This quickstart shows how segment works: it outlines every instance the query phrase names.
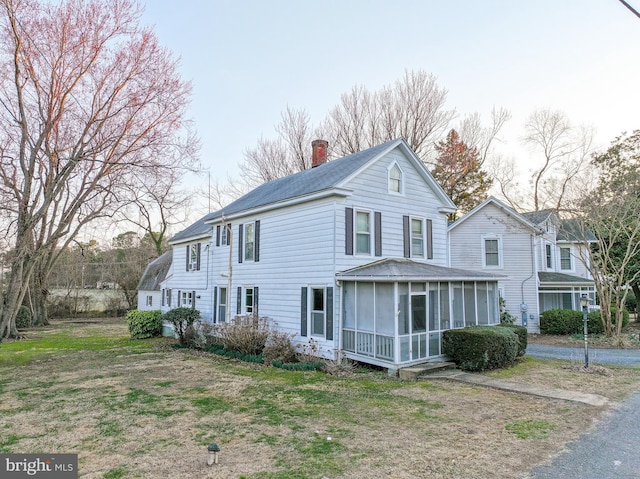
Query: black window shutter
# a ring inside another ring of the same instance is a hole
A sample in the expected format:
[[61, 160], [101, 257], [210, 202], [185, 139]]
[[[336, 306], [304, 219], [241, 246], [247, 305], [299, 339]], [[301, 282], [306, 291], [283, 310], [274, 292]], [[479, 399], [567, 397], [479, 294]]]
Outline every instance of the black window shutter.
[[216, 246], [220, 246], [221, 230], [221, 225], [217, 225], [216, 230]]
[[327, 287], [326, 292], [326, 340], [333, 340], [333, 330], [334, 326], [333, 309], [333, 287]]
[[167, 306], [171, 307], [172, 303], [172, 289], [168, 289], [167, 302]]
[[178, 290], [178, 294], [177, 299], [178, 297], [177, 306], [177, 307], [181, 307], [182, 306], [181, 299], [181, 290]]
[[226, 245], [231, 245], [232, 229], [232, 225], [231, 223], [227, 223], [226, 228], [227, 228], [227, 232]]
[[308, 292], [307, 287], [302, 287], [301, 290], [301, 336], [306, 338], [307, 334], [307, 296]]
[[195, 309], [196, 303], [196, 291], [192, 291], [192, 309]]
[[237, 289], [237, 314], [240, 315], [242, 311], [242, 287], [238, 286]]
[[190, 261], [190, 245], [187, 245], [186, 248], [186, 271], [189, 271]]
[[243, 262], [243, 226], [241, 223], [238, 227], [238, 262], [241, 263]]
[[404, 255], [405, 259], [410, 257], [410, 248], [411, 244], [410, 231], [410, 225], [409, 216], [403, 216], [403, 233]]
[[345, 210], [345, 255], [353, 255], [353, 208], [346, 207]]
[[212, 319], [215, 324], [217, 321], [217, 303], [218, 287], [214, 287], [213, 290], [213, 306]]
[[427, 258], [429, 259], [433, 259], [433, 239], [432, 224], [432, 220], [428, 219], [426, 221], [427, 244]]
[[163, 288], [161, 291], [161, 305], [164, 306], [165, 306], [165, 291]]
[[258, 315], [259, 313], [259, 287], [255, 286], [254, 289], [253, 297], [254, 307], [254, 314]]
[[259, 260], [260, 246], [260, 220], [256, 220], [258, 221], [255, 221], [254, 236], [254, 261], [258, 262]]
[[374, 212], [374, 227], [375, 231], [374, 240], [374, 252], [375, 256], [382, 256], [382, 231], [381, 216], [381, 212]]
[[198, 271], [200, 270], [201, 248], [201, 243], [197, 243], [197, 247], [196, 266], [196, 270]]

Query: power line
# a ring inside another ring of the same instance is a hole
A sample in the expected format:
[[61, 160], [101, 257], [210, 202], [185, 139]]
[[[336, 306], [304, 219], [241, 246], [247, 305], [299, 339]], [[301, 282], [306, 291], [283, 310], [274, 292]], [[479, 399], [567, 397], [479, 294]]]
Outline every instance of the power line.
[[635, 9], [627, 2], [624, 0], [619, 0], [620, 2], [621, 3], [626, 7], [635, 15], [639, 18], [640, 18], [640, 13]]

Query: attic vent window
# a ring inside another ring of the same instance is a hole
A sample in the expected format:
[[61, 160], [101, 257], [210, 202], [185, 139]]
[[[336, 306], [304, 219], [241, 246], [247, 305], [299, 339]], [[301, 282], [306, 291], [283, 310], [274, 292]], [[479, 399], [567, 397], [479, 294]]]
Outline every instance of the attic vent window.
[[389, 169], [389, 191], [395, 193], [402, 193], [402, 173], [400, 169], [396, 163]]

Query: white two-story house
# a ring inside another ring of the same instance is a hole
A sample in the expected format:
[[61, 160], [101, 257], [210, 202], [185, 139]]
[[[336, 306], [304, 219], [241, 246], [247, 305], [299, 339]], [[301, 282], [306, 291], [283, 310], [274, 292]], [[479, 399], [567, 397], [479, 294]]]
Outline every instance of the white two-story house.
[[498, 283], [500, 272], [462, 266], [458, 270], [449, 267], [447, 214], [456, 208], [404, 140], [399, 139], [326, 163], [326, 141], [314, 141], [313, 168], [262, 185], [220, 210], [207, 215], [169, 240], [173, 251], [172, 266], [162, 286], [162, 310], [180, 306], [198, 308], [206, 321], [221, 323], [236, 315], [255, 314], [268, 317], [279, 329], [297, 334], [294, 341], [302, 345], [312, 338], [326, 358], [340, 353], [356, 360], [393, 368], [440, 356], [442, 332], [448, 329], [499, 322]]
[[527, 326], [530, 332], [539, 333], [539, 316], [543, 311], [555, 308], [580, 310], [580, 295], [588, 294], [591, 300], [595, 300], [594, 283], [584, 263], [586, 256], [583, 249], [594, 237], [583, 238], [570, 220], [560, 220], [556, 214], [549, 210], [525, 213], [519, 213], [495, 198], [491, 197], [449, 226], [449, 234], [451, 266], [468, 268], [479, 271], [500, 273], [504, 276], [499, 282], [500, 293], [505, 302], [506, 311], [518, 318], [517, 323]]

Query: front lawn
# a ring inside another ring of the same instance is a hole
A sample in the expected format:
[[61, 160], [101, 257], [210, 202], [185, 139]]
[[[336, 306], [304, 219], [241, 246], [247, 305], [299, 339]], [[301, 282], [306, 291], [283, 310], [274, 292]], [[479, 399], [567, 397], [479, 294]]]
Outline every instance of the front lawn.
[[[0, 453], [78, 453], [81, 478], [319, 478], [510, 478], [523, 476], [533, 465], [543, 462], [586, 429], [603, 410], [581, 404], [526, 396], [437, 380], [407, 384], [380, 372], [363, 372], [346, 377], [336, 377], [317, 372], [295, 372], [242, 362], [195, 350], [171, 348], [171, 339], [129, 340], [125, 321], [57, 322], [50, 329], [29, 331], [29, 340], [0, 343]], [[563, 374], [581, 376], [571, 383], [587, 392], [601, 391], [618, 400], [640, 386], [640, 370], [611, 369], [611, 376], [596, 375], [585, 381], [580, 373], [563, 370]], [[556, 375], [563, 364], [529, 358], [509, 377]], [[207, 467], [207, 445], [215, 441], [221, 448], [219, 465]]]

